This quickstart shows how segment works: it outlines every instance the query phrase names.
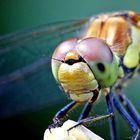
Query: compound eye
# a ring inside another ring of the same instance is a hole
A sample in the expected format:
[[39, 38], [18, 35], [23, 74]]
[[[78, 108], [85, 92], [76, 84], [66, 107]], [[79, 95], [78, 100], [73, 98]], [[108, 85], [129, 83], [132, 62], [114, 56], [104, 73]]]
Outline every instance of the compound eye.
[[73, 50], [75, 50], [75, 46], [77, 45], [77, 39], [73, 38], [74, 39], [70, 39], [63, 42], [56, 48], [52, 56], [52, 58], [59, 60], [64, 60], [65, 57], [67, 53]]
[[52, 70], [53, 75], [56, 80], [58, 81], [58, 70], [60, 66], [64, 60], [66, 56], [67, 53], [75, 50], [75, 46], [77, 45], [77, 39], [70, 39], [68, 40], [67, 40], [60, 44], [55, 50], [52, 56], [51, 64]]
[[[110, 49], [109, 45], [106, 44], [104, 40], [97, 38], [93, 38], [93, 37], [91, 38], [87, 38], [79, 42], [77, 46], [76, 47], [77, 50], [80, 55], [88, 62], [94, 61], [103, 62], [111, 63], [113, 59], [113, 55]], [[99, 66], [100, 67], [102, 67], [100, 63]]]

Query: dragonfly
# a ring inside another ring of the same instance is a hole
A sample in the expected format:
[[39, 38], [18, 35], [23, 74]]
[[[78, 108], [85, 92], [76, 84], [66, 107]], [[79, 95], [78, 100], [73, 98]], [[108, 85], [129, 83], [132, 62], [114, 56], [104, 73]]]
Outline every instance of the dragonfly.
[[[1, 99], [0, 104], [0, 116], [2, 117], [9, 116], [15, 113], [16, 114], [29, 110], [39, 109], [48, 103], [56, 103], [58, 100], [58, 96], [54, 96], [52, 100], [46, 103], [46, 99], [50, 99], [50, 93], [53, 94], [54, 90], [53, 85], [46, 84], [48, 79], [52, 80], [51, 69], [54, 77], [57, 82], [72, 101], [59, 111], [58, 111], [53, 119], [54, 124], [50, 125], [54, 127], [61, 125], [61, 119], [69, 112], [78, 105], [84, 102], [86, 103], [84, 108], [78, 120], [78, 125], [97, 121], [108, 118], [109, 118], [111, 139], [117, 139], [114, 108], [115, 107], [133, 131], [133, 135], [131, 139], [135, 139], [138, 137], [140, 124], [140, 119], [139, 114], [131, 102], [122, 92], [124, 85], [139, 73], [139, 53], [140, 49], [139, 45], [140, 39], [140, 15], [132, 11], [122, 11], [120, 12], [101, 14], [88, 18], [58, 22], [37, 27], [31, 29], [26, 31], [18, 32], [8, 35], [0, 37], [0, 51], [1, 61], [0, 66], [1, 70], [0, 75], [0, 93]], [[97, 116], [90, 117], [88, 116], [94, 104], [95, 106], [102, 93], [105, 97], [108, 109], [108, 113]], [[13, 100], [12, 104], [9, 102], [12, 98]], [[47, 93], [43, 93], [44, 89]], [[39, 79], [43, 80], [41, 83]], [[74, 73], [70, 73], [71, 70]]]
[[[95, 122], [106, 118], [110, 118], [111, 139], [117, 139], [116, 133], [116, 129], [114, 117], [114, 105], [116, 108], [133, 130], [133, 135], [131, 139], [136, 139], [139, 133], [140, 117], [138, 113], [128, 99], [123, 95], [121, 90], [124, 84], [136, 74], [134, 73], [139, 73], [139, 58], [140, 48], [139, 43], [140, 39], [139, 34], [140, 36], [140, 15], [130, 11], [126, 12], [120, 12], [109, 14], [103, 14], [90, 19], [89, 24], [85, 30], [83, 37], [67, 40], [62, 43], [57, 47], [52, 56], [52, 70], [54, 77], [63, 89], [69, 98], [73, 100], [73, 101], [57, 112], [53, 119], [54, 123], [51, 127], [59, 125], [61, 119], [73, 108], [79, 104], [83, 102], [87, 102], [78, 120], [78, 124], [67, 130], [69, 131], [76, 126], [90, 122]], [[108, 109], [107, 113], [97, 116], [88, 117], [93, 105], [97, 102], [100, 97], [100, 94], [104, 94], [105, 96]], [[118, 101], [114, 94], [115, 92], [124, 106], [126, 107], [126, 111]]]

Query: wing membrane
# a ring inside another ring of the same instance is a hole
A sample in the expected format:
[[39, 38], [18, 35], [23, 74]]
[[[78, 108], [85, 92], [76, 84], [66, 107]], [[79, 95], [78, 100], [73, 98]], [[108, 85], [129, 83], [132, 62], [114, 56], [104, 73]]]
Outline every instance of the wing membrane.
[[83, 26], [88, 19], [82, 20], [74, 20], [45, 25], [33, 28], [29, 30], [17, 32], [1, 37], [0, 38], [0, 56], [1, 60], [0, 65], [0, 117], [10, 116], [24, 112], [35, 110], [37, 110], [48, 105], [53, 102], [56, 103], [60, 100], [60, 96], [57, 95], [58, 91], [55, 83], [53, 79], [51, 74], [50, 63], [50, 57], [54, 49], [62, 40], [73, 37], [78, 36], [76, 35]]

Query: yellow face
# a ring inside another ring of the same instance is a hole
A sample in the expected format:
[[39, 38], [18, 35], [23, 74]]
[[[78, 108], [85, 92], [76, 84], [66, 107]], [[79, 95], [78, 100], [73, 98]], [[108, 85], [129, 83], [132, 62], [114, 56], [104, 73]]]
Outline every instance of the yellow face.
[[[68, 65], [64, 63], [62, 64], [61, 65], [58, 72], [58, 77], [61, 84], [63, 88], [66, 93], [69, 93], [69, 95], [74, 101], [76, 97], [77, 99], [76, 100], [80, 101], [84, 101], [90, 99], [88, 98], [92, 98], [93, 94], [93, 93], [90, 92], [94, 90], [97, 88], [98, 88], [98, 84], [92, 72], [89, 68], [87, 64], [83, 62], [79, 62], [72, 65]], [[85, 95], [85, 93], [87, 98], [83, 98], [83, 95]], [[77, 94], [77, 97], [76, 96]]]

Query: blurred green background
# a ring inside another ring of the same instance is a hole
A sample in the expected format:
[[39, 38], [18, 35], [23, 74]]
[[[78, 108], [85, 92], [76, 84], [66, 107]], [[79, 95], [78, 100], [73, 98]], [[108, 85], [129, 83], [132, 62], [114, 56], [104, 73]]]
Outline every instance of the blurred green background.
[[[52, 123], [52, 119], [55, 113], [70, 101], [67, 98], [60, 90], [53, 78], [49, 66], [46, 66], [30, 74], [31, 75], [27, 77], [22, 77], [21, 79], [11, 83], [7, 84], [6, 87], [1, 86], [0, 95], [0, 117], [1, 139], [6, 140], [10, 138], [16, 140], [16, 139], [21, 140], [25, 139], [36, 140], [42, 140], [44, 132], [48, 125]], [[0, 36], [17, 31], [22, 30], [27, 30], [31, 28], [36, 26], [41, 25], [48, 23], [52, 23], [58, 21], [88, 17], [100, 13], [116, 11], [121, 10], [133, 10], [140, 13], [140, 1], [136, 0], [108, 0], [104, 1], [98, 0], [88, 0], [84, 1], [78, 0], [70, 0], [72, 1], [64, 0], [33, 0], [23, 0], [25, 1], [18, 0], [14, 0], [10, 1], [6, 0], [4, 1], [0, 1]], [[0, 80], [6, 75], [15, 70], [19, 70], [25, 65], [32, 63], [37, 60], [45, 53], [45, 56], [49, 56], [53, 50], [50, 45], [47, 49], [44, 47], [46, 44], [41, 44], [43, 48], [39, 48], [36, 41], [37, 45], [29, 42], [29, 47], [31, 43], [31, 45], [36, 45], [36, 47], [35, 48], [31, 47], [27, 49], [15, 49], [11, 54], [11, 51], [4, 55], [0, 54], [1, 59], [0, 68]], [[140, 80], [137, 78], [130, 83], [124, 91], [127, 95], [132, 101], [140, 113], [139, 102], [139, 84]], [[131, 131], [124, 120], [120, 116], [116, 111], [117, 128], [120, 140], [129, 139], [131, 135]], [[109, 130], [107, 121], [102, 121], [91, 126], [94, 132], [98, 134], [105, 139], [109, 140]], [[106, 107], [104, 98], [102, 98], [100, 102], [94, 108], [92, 113], [98, 115], [106, 112]], [[70, 118], [76, 119], [80, 113], [82, 106], [77, 109], [70, 116]], [[45, 40], [45, 38], [39, 41], [40, 42]], [[2, 135], [4, 136], [2, 139]]]

